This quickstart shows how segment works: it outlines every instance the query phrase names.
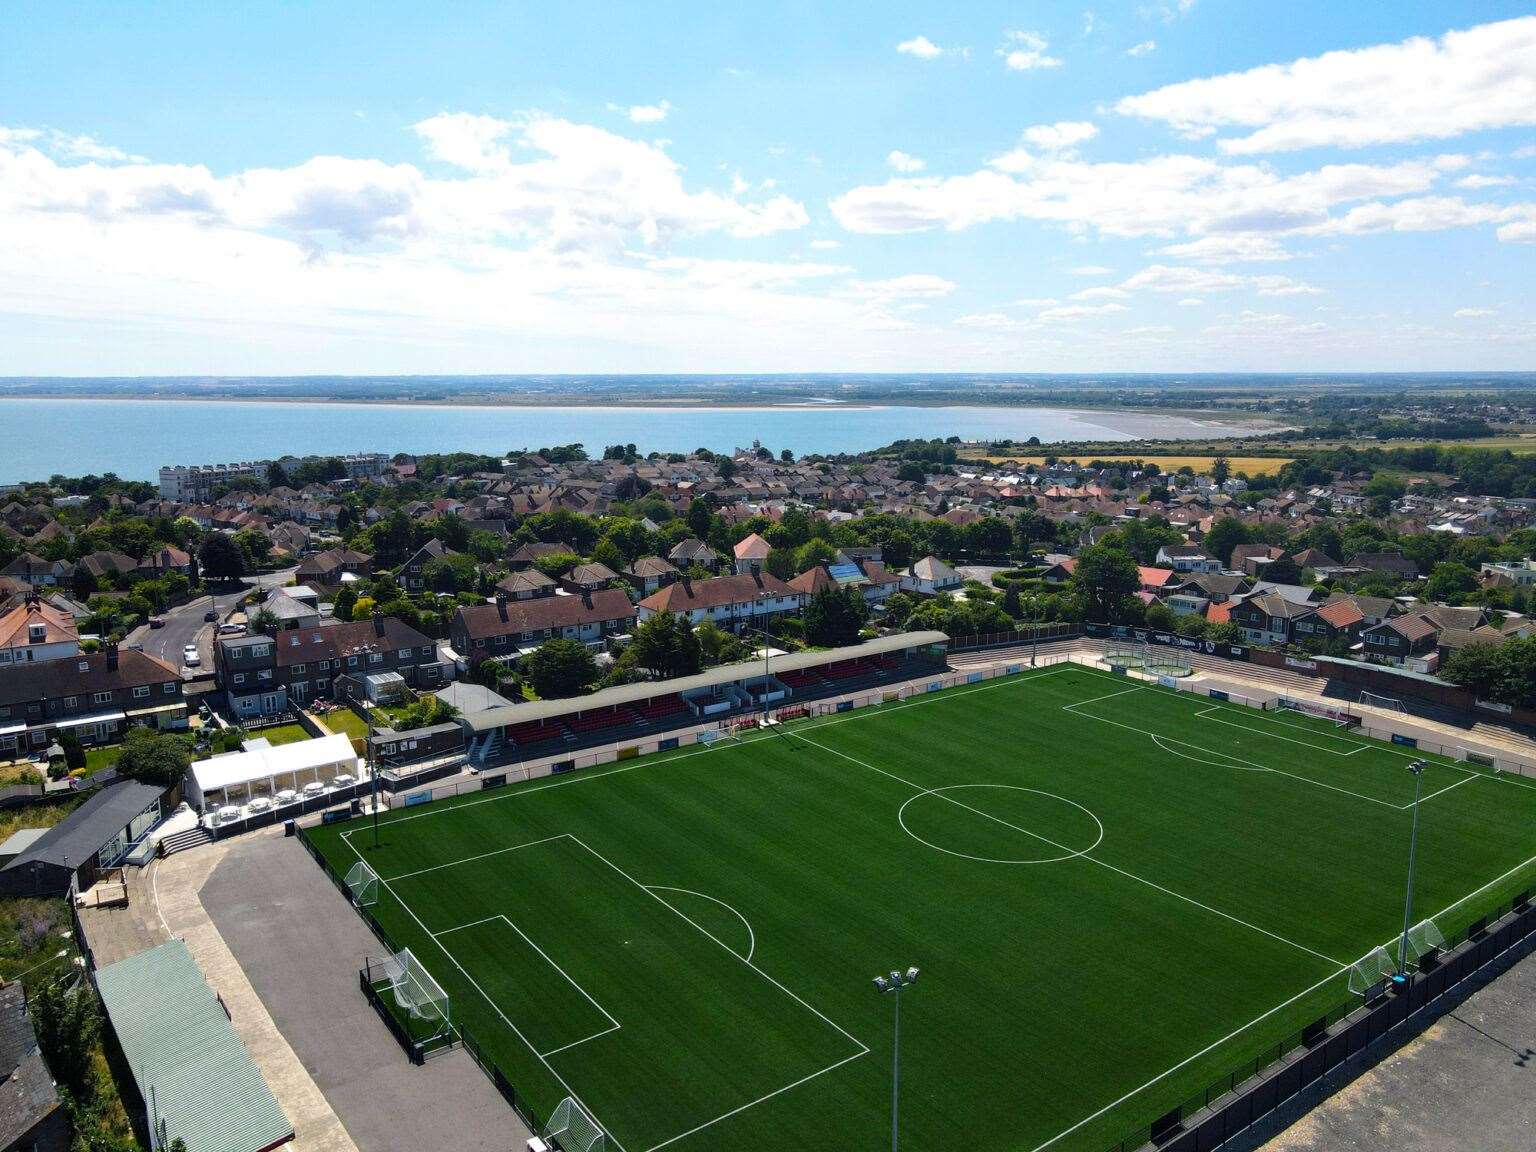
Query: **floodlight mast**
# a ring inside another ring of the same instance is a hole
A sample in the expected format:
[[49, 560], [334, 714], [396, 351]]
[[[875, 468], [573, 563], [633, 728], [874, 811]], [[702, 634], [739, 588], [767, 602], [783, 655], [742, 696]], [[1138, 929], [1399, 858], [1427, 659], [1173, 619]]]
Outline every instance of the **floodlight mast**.
[[894, 993], [893, 1068], [891, 1122], [891, 1142], [892, 1152], [898, 1152], [899, 1087], [900, 995], [903, 988], [916, 983], [920, 970], [912, 965], [904, 972], [893, 970], [887, 975], [876, 976], [872, 979], [878, 993]]
[[1406, 981], [1407, 952], [1412, 913], [1417, 834], [1422, 775], [1428, 765], [1426, 761], [1419, 759], [1410, 763], [1408, 769], [1414, 777], [1415, 787], [1406, 891], [1403, 933], [1401, 937], [1395, 981], [1400, 982]]

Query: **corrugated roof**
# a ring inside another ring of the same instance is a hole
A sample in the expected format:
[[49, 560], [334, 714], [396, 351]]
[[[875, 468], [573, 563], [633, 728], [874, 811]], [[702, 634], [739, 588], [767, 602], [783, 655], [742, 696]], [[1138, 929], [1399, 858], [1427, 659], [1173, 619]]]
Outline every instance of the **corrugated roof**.
[[124, 1055], [145, 1103], [163, 1123], [166, 1146], [179, 1138], [197, 1152], [261, 1152], [293, 1139], [293, 1128], [234, 1029], [183, 941], [175, 940], [99, 970], [96, 983]]
[[[669, 680], [635, 683], [602, 690], [584, 697], [536, 701], [489, 709], [462, 717], [463, 722], [477, 732], [501, 727], [597, 710], [762, 676], [763, 666], [761, 660], [719, 666], [696, 675]], [[876, 639], [858, 645], [822, 651], [806, 651], [770, 658], [769, 673], [773, 675], [849, 660], [880, 655], [913, 647], [947, 643], [948, 635], [938, 631], [914, 631]]]

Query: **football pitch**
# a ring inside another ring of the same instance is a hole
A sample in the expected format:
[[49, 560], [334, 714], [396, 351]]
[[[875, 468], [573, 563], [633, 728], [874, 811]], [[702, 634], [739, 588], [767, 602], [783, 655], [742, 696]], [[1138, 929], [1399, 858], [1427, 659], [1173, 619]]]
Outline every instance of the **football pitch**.
[[[449, 992], [452, 1018], [543, 1117], [566, 1095], [578, 1099], [620, 1152], [874, 1148], [890, 1138], [892, 1005], [870, 978], [915, 964], [923, 974], [901, 997], [901, 1128], [904, 1147], [1101, 1152], [1349, 999], [1348, 966], [1401, 933], [1416, 754], [1294, 712], [1260, 712], [1066, 663], [902, 701], [393, 813], [374, 832], [357, 820], [306, 833], [339, 876], [361, 857], [382, 877], [373, 916]], [[1430, 918], [1450, 938], [1536, 878], [1536, 782], [1425, 756], [1414, 921]]]

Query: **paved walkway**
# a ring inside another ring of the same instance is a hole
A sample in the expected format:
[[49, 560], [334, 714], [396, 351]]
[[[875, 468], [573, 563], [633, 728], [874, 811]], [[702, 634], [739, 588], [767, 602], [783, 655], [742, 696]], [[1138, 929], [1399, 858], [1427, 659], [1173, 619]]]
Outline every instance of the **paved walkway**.
[[380, 956], [381, 947], [352, 907], [294, 839], [270, 833], [232, 840], [200, 888], [212, 931], [233, 949], [260, 1001], [324, 1095], [362, 1152], [421, 1152], [425, 1149], [500, 1152], [522, 1147], [529, 1134], [467, 1053], [458, 1048], [414, 1067], [359, 991], [357, 973], [365, 956]]
[[1536, 956], [1531, 955], [1434, 1024], [1423, 1034], [1349, 1084], [1262, 1147], [1264, 1152], [1507, 1152], [1536, 1148]]

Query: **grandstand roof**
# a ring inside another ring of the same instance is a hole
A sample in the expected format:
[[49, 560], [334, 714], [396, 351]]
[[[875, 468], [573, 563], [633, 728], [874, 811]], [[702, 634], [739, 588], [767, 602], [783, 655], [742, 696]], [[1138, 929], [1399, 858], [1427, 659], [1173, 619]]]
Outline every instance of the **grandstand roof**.
[[[475, 731], [487, 731], [499, 727], [567, 716], [760, 677], [764, 671], [762, 661], [752, 661], [720, 666], [695, 675], [669, 680], [635, 683], [602, 690], [585, 697], [536, 701], [489, 709], [461, 717], [462, 721]], [[914, 631], [880, 638], [857, 645], [829, 650], [800, 652], [772, 658], [769, 664], [770, 675], [812, 668], [849, 660], [883, 655], [915, 647], [948, 643], [948, 635], [938, 631]]]

